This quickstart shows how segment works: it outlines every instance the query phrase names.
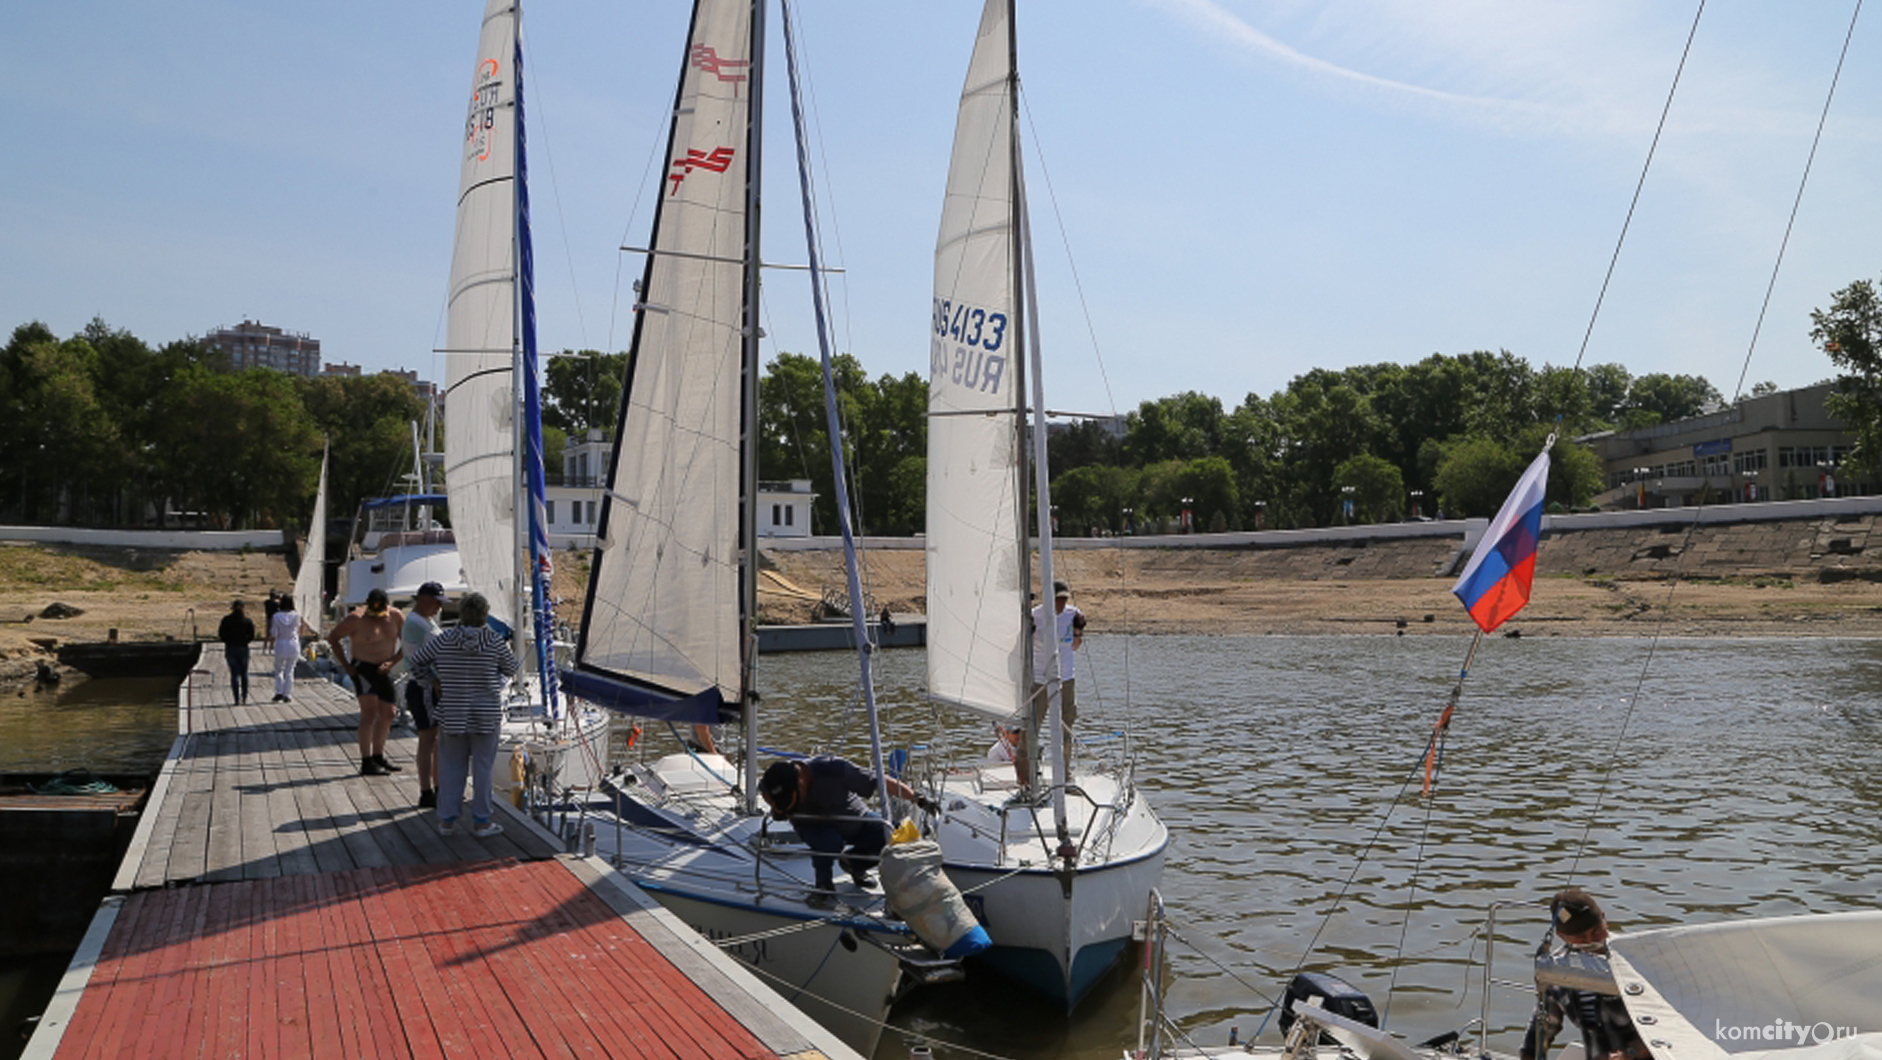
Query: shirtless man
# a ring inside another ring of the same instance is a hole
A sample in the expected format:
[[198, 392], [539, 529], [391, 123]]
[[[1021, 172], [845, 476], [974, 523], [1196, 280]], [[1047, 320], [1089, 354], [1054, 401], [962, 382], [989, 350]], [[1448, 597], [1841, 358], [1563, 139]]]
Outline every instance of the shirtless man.
[[350, 638], [352, 648], [350, 669], [361, 706], [358, 739], [362, 761], [361, 774], [370, 776], [402, 771], [402, 767], [388, 761], [383, 753], [396, 708], [396, 697], [390, 671], [402, 658], [401, 632], [405, 616], [397, 609], [390, 607], [387, 594], [377, 587], [368, 593], [365, 610], [351, 613], [335, 626], [327, 639], [336, 662], [348, 659], [341, 642]]

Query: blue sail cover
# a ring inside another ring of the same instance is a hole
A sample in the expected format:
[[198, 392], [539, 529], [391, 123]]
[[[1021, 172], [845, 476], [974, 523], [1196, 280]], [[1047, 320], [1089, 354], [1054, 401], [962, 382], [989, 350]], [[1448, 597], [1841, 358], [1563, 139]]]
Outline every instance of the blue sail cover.
[[524, 385], [523, 468], [526, 477], [531, 590], [535, 649], [542, 697], [540, 709], [552, 718], [560, 716], [559, 684], [554, 655], [554, 620], [551, 584], [553, 561], [546, 528], [544, 459], [541, 420], [541, 402], [533, 284], [533, 250], [530, 226], [525, 141], [523, 58], [520, 25], [514, 48], [515, 151], [518, 264], [523, 381]]

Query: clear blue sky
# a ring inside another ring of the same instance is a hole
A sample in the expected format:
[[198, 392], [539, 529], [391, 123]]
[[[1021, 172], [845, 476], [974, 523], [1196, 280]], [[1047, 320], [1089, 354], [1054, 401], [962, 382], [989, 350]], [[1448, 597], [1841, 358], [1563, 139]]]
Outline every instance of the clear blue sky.
[[[1538, 365], [1573, 363], [1692, 18], [1694, 3], [1365, 0], [1021, 2], [1020, 41], [1052, 407], [1099, 412], [1191, 388], [1225, 399], [1274, 392], [1305, 369], [1505, 348]], [[249, 318], [320, 337], [326, 359], [437, 375], [460, 130], [482, 3], [28, 2], [9, 10], [10, 127], [0, 194], [0, 327], [37, 319], [68, 335], [96, 314], [156, 344]], [[1711, 1], [1586, 362], [1704, 375], [1731, 396], [1850, 15], [1850, 3]], [[957, 99], [980, 4], [803, 0], [799, 8], [814, 99], [829, 253], [849, 270], [837, 289], [839, 342], [873, 373], [925, 371], [932, 253]], [[544, 348], [623, 346], [636, 257], [614, 249], [647, 238], [651, 158], [662, 149], [689, 4], [542, 0], [525, 8], [540, 314]], [[1882, 277], [1882, 27], [1873, 15], [1858, 30], [1748, 380], [1803, 386], [1833, 371], [1807, 340], [1808, 313], [1853, 279]], [[803, 260], [780, 60], [772, 63], [766, 258]], [[768, 350], [815, 351], [803, 285], [783, 275], [767, 288]]]

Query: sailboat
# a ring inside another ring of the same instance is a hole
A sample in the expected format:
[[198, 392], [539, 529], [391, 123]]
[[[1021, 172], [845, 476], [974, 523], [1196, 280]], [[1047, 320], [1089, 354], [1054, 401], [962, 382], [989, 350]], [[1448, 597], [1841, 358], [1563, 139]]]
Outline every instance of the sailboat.
[[743, 722], [744, 772], [720, 754], [694, 750], [628, 766], [596, 804], [596, 849], [657, 901], [756, 969], [786, 998], [866, 1055], [874, 1051], [889, 1007], [905, 984], [959, 975], [958, 966], [923, 948], [901, 922], [888, 917], [881, 888], [843, 883], [829, 905], [814, 891], [809, 849], [757, 807], [756, 653], [759, 199], [765, 0], [696, 0], [670, 127], [666, 171], [642, 279], [615, 450], [606, 482], [589, 589], [568, 687], [586, 698], [633, 715], [680, 724]]
[[[1031, 545], [1027, 533], [1029, 488], [1037, 493], [1039, 585], [1054, 584], [1037, 314], [1018, 125], [1016, 51], [1012, 0], [987, 0], [962, 94], [936, 252], [931, 344], [927, 510], [928, 694], [936, 700], [1007, 721], [1031, 710]], [[1049, 781], [1020, 787], [1014, 766], [985, 764], [935, 778], [944, 813], [933, 823], [949, 876], [970, 898], [995, 946], [984, 960], [1047, 996], [1073, 1007], [1121, 954], [1163, 865], [1169, 835], [1126, 771], [1077, 770], [1064, 758], [1055, 680], [1049, 683], [1050, 719], [1040, 743], [1051, 753]], [[1056, 638], [1046, 638], [1052, 657], [1044, 672], [1059, 674]]]
[[465, 124], [447, 317], [444, 468], [463, 583], [487, 597], [491, 612], [513, 630], [529, 677], [512, 688], [504, 725], [504, 746], [528, 761], [534, 788], [591, 788], [601, 772], [609, 724], [608, 713], [591, 705], [562, 701], [558, 685], [549, 579], [553, 567], [546, 529], [524, 114], [523, 63], [519, 5], [513, 0], [487, 0]]

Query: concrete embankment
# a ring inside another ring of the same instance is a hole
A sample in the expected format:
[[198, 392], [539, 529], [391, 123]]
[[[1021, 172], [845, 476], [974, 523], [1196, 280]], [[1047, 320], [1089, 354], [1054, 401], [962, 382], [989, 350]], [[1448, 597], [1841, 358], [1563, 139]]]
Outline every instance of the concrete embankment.
[[[1847, 500], [1551, 517], [1545, 528], [1532, 604], [1510, 627], [1532, 633], [1637, 634], [1664, 617], [1663, 632], [1686, 635], [1882, 635], [1882, 536], [1870, 541], [1882, 511], [1882, 497]], [[1095, 623], [1113, 631], [1231, 633], [1395, 632], [1403, 620], [1408, 631], [1463, 632], [1468, 622], [1449, 590], [1452, 578], [1486, 523], [1474, 520], [1179, 538], [1071, 539], [1060, 543], [1055, 564]], [[921, 611], [926, 575], [920, 541], [875, 542], [865, 559], [871, 598], [898, 611]], [[841, 586], [841, 555], [833, 543], [811, 539], [767, 551], [783, 575], [808, 589]]]

